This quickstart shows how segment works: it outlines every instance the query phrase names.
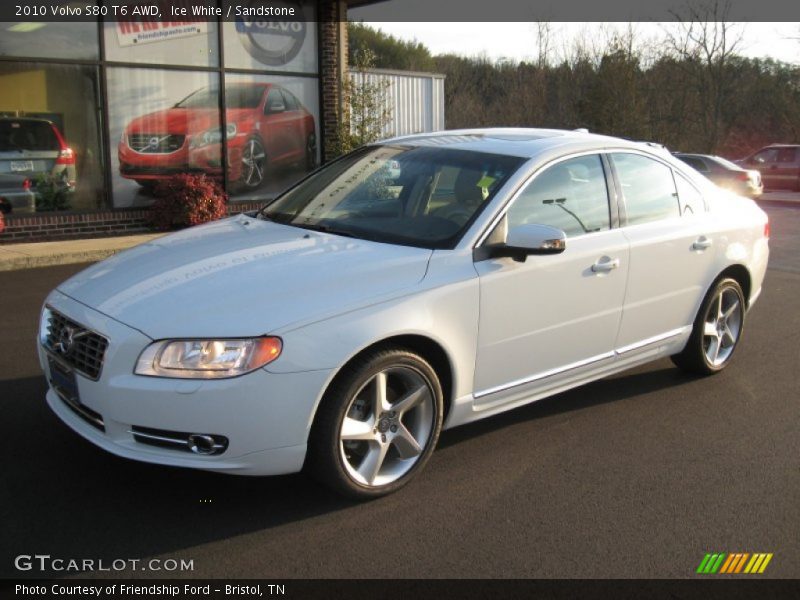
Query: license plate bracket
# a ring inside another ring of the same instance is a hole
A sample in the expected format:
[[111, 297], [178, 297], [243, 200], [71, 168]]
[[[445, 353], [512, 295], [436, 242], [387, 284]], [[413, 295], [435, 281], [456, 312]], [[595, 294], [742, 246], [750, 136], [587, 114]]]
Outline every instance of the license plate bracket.
[[75, 374], [74, 370], [64, 365], [51, 357], [48, 356], [50, 376], [50, 382], [53, 388], [68, 402], [78, 405], [80, 405], [79, 393]]

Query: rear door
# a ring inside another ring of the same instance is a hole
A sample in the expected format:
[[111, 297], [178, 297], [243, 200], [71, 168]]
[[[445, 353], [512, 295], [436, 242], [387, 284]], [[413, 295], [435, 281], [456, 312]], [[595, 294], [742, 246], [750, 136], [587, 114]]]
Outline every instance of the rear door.
[[780, 147], [777, 152], [775, 163], [771, 169], [771, 173], [775, 182], [774, 186], [784, 189], [794, 189], [798, 182], [798, 152], [796, 147]]
[[616, 347], [622, 353], [683, 334], [691, 325], [713, 268], [714, 238], [701, 194], [689, 181], [656, 157], [632, 152], [619, 152], [610, 154], [617, 184], [623, 200], [622, 231], [630, 243], [630, 262], [626, 295]]
[[759, 170], [763, 183], [766, 188], [771, 188], [780, 187], [779, 179], [777, 175], [778, 164], [777, 160], [778, 156], [778, 148], [765, 148], [750, 157], [747, 161], [747, 166]]

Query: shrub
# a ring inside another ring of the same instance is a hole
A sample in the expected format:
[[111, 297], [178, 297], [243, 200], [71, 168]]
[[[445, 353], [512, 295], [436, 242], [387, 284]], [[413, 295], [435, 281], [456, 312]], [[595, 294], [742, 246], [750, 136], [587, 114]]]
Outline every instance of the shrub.
[[36, 177], [34, 183], [36, 211], [55, 211], [68, 210], [71, 208], [70, 201], [71, 192], [65, 181], [66, 171], [62, 171], [62, 175], [57, 175], [41, 174]]
[[228, 197], [218, 182], [204, 174], [181, 174], [158, 183], [154, 189], [155, 201], [151, 208], [150, 217], [151, 225], [160, 230], [167, 230], [193, 226], [226, 217], [226, 205]]

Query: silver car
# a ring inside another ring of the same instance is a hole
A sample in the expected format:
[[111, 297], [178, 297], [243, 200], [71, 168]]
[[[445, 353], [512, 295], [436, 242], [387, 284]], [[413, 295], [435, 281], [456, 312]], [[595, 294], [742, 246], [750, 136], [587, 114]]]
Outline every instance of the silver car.
[[690, 166], [719, 186], [730, 190], [738, 194], [753, 198], [759, 198], [765, 190], [759, 170], [743, 168], [724, 158], [718, 156], [699, 154], [675, 153], [676, 157]]
[[75, 155], [54, 123], [45, 119], [4, 117], [0, 121], [0, 208], [5, 213], [31, 213], [36, 211], [36, 182], [43, 177], [51, 177], [55, 185], [62, 191], [68, 193], [74, 190], [76, 176]]

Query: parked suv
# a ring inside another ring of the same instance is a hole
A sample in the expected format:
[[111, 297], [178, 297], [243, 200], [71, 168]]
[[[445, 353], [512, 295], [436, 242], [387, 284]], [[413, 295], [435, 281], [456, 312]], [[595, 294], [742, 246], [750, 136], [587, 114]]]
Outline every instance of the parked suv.
[[765, 189], [779, 188], [800, 191], [800, 145], [791, 144], [774, 144], [763, 148], [749, 156], [736, 162], [745, 168], [757, 169], [761, 174]]
[[[228, 176], [239, 188], [256, 189], [265, 180], [267, 165], [302, 163], [310, 169], [316, 166], [317, 151], [314, 118], [292, 93], [274, 84], [238, 83], [226, 85], [225, 90], [228, 151]], [[126, 127], [119, 145], [120, 174], [145, 186], [182, 172], [201, 171], [219, 177], [222, 173], [221, 131], [219, 121], [219, 89], [208, 87], [196, 91], [169, 109], [153, 112], [132, 120]]]
[[45, 119], [0, 117], [0, 208], [3, 212], [30, 213], [36, 211], [36, 197], [34, 192], [36, 180], [42, 176], [51, 176], [65, 192], [72, 192], [75, 186], [76, 176], [75, 155], [54, 123]]

